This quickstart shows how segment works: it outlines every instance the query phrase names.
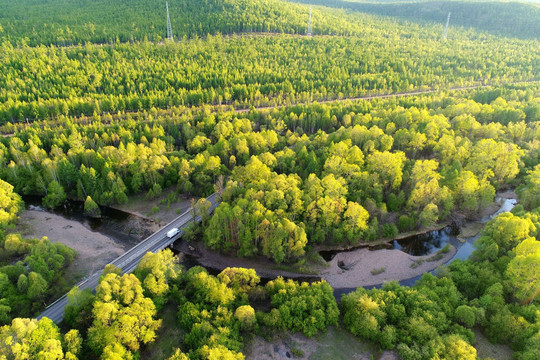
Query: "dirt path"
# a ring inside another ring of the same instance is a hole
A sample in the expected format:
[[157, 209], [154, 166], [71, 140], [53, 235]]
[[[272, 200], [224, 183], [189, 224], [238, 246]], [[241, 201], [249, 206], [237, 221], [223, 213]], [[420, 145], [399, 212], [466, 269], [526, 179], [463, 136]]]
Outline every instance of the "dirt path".
[[26, 210], [21, 213], [19, 222], [15, 230], [20, 233], [26, 238], [39, 238], [46, 236], [53, 243], [59, 242], [73, 249], [77, 252], [77, 257], [71, 265], [67, 273], [75, 277], [80, 277], [89, 275], [97, 271], [101, 271], [106, 264], [125, 252], [123, 245], [108, 237], [97, 232], [93, 232], [77, 221], [67, 219], [61, 216], [38, 210]]

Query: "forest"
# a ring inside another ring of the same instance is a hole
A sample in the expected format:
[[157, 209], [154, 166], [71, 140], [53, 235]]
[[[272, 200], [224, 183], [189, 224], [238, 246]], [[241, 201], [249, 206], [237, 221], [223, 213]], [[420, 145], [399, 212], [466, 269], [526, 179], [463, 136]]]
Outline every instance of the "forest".
[[[300, 260], [309, 244], [369, 241], [442, 220], [456, 212], [470, 216], [492, 201], [496, 189], [517, 185], [521, 203], [511, 214], [501, 215], [486, 226], [471, 260], [454, 262], [436, 276], [428, 275], [412, 289], [389, 283], [379, 290], [360, 290], [345, 296], [338, 306], [327, 283], [305, 285], [279, 279], [261, 287], [254, 271], [233, 269], [214, 277], [201, 268], [181, 271], [171, 253], [149, 254], [133, 275], [120, 275], [117, 269], [108, 269], [96, 294], [74, 290], [70, 296], [74, 309], [66, 311], [66, 323], [72, 331], [62, 335], [50, 322], [24, 323], [24, 328], [44, 329], [63, 354], [79, 352], [81, 359], [96, 355], [103, 359], [130, 358], [154, 340], [159, 324], [159, 309], [171, 301], [179, 307], [179, 326], [186, 331], [182, 349], [173, 354], [173, 359], [211, 359], [214, 353], [239, 358], [250, 333], [270, 334], [278, 330], [300, 331], [310, 336], [339, 321], [354, 334], [378, 343], [382, 349], [394, 349], [404, 358], [475, 358], [473, 326], [481, 326], [492, 341], [511, 344], [519, 359], [534, 359], [538, 352], [537, 294], [540, 288], [537, 277], [539, 212], [539, 137], [540, 105], [537, 86], [527, 85], [407, 98], [306, 105], [244, 113], [215, 113], [177, 108], [171, 118], [167, 112], [139, 112], [139, 117], [81, 124], [66, 118], [67, 127], [49, 126], [47, 120], [19, 127], [15, 135], [2, 138], [3, 179], [17, 183], [17, 192], [46, 194], [45, 198], [91, 197], [100, 203], [120, 201], [144, 189], [149, 197], [173, 184], [182, 192], [209, 194], [222, 174], [230, 180], [221, 180], [223, 202], [200, 230], [207, 246], [241, 256], [266, 256], [277, 262]], [[4, 267], [4, 323], [32, 308], [31, 273], [22, 272], [25, 262], [34, 267], [27, 256], [18, 266], [20, 270]], [[138, 326], [145, 331], [119, 335], [134, 308], [148, 312]], [[5, 210], [7, 227], [21, 204], [10, 185], [3, 188], [11, 203]], [[30, 254], [33, 245], [7, 234], [3, 247]], [[61, 262], [50, 268], [42, 289], [66, 267]], [[17, 319], [4, 331], [7, 337], [22, 326]], [[104, 310], [110, 300], [120, 307], [112, 312]], [[12, 307], [27, 296], [28, 308]], [[30, 351], [43, 351], [43, 344]], [[69, 255], [59, 251], [68, 262]], [[501, 334], [501, 325], [509, 330]]]
[[[497, 190], [517, 184], [519, 174], [538, 163], [540, 107], [537, 97], [538, 86], [524, 86], [516, 89], [476, 90], [468, 98], [449, 94], [363, 102], [303, 105], [245, 113], [197, 111], [174, 107], [171, 113], [154, 110], [114, 119], [110, 116], [98, 117], [89, 126], [64, 117], [64, 127], [49, 126], [47, 121], [35, 123], [0, 141], [1, 177], [15, 186], [16, 193], [44, 196], [44, 206], [57, 207], [68, 197], [107, 205], [126, 202], [128, 197], [143, 192], [150, 198], [175, 185], [180, 193], [208, 196], [221, 177], [222, 202], [213, 215], [204, 234], [206, 246], [245, 257], [264, 255], [279, 263], [299, 260], [309, 245], [367, 242], [447, 221], [456, 210], [465, 217], [471, 216], [491, 203]], [[507, 101], [502, 95], [513, 93], [514, 99]]]
[[[385, 93], [537, 80], [540, 63], [538, 40], [510, 40], [472, 31], [456, 34], [450, 42], [441, 44], [440, 29], [435, 25], [398, 24], [394, 20], [358, 17], [355, 22], [342, 22], [345, 27], [353, 25], [362, 36], [339, 36], [306, 38], [289, 35], [260, 36], [256, 35], [230, 36], [217, 35], [172, 43], [159, 44], [146, 41], [111, 45], [98, 45], [87, 43], [66, 47], [17, 45], [5, 40], [1, 44], [0, 71], [3, 75], [0, 79], [0, 123], [41, 119], [63, 115], [73, 116], [101, 114], [184, 105], [225, 104], [240, 107], [275, 105]], [[330, 12], [321, 18], [337, 15]]]
[[[537, 20], [540, 15], [540, 6], [533, 2], [509, 1], [502, 2], [498, 1], [464, 1], [460, 0], [446, 1], [404, 1], [337, 0], [291, 0], [300, 3], [313, 4], [353, 10], [363, 13], [394, 17], [422, 23], [428, 22], [442, 24], [446, 22], [448, 13], [451, 13], [450, 25], [466, 28], [472, 28], [500, 36], [527, 39], [540, 39], [540, 26]], [[454, 28], [451, 32], [464, 30]]]
[[[349, 1], [310, 1], [313, 6], [313, 37], [305, 36], [309, 9], [307, 5], [277, 0], [170, 0], [169, 5], [175, 41], [164, 40], [166, 32], [163, 1], [0, 0], [0, 319], [0, 359], [146, 359], [168, 330], [178, 335], [158, 358], [177, 360], [244, 359], [254, 339], [275, 340], [290, 332], [313, 338], [333, 327], [374, 345], [379, 353], [387, 349], [403, 359], [478, 359], [476, 334], [484, 334], [492, 343], [509, 345], [516, 360], [540, 359], [540, 66], [537, 5], [520, 4], [503, 16], [495, 27], [485, 19], [516, 4], [477, 2], [366, 3]], [[79, 255], [72, 249], [47, 237], [27, 239], [16, 230], [19, 215], [25, 212], [24, 195], [40, 196], [45, 209], [61, 208], [67, 200], [84, 202], [85, 213], [96, 216], [103, 207], [124, 204], [136, 196], [151, 200], [164, 195], [168, 206], [182, 196], [197, 198], [219, 193], [220, 203], [211, 215], [203, 198], [196, 203], [195, 212], [203, 220], [187, 229], [184, 241], [195, 242], [218, 254], [264, 261], [278, 268], [301, 268], [323, 248], [341, 248], [382, 244], [404, 234], [422, 233], [448, 225], [472, 222], [505, 190], [514, 190], [520, 202], [511, 211], [495, 217], [484, 226], [468, 260], [454, 260], [407, 287], [393, 281], [368, 289], [361, 287], [338, 296], [325, 280], [306, 282], [279, 277], [263, 278], [253, 269], [230, 266], [221, 271], [180, 264], [178, 256], [170, 250], [146, 254], [132, 274], [108, 264], [94, 292], [75, 287], [70, 265]], [[37, 315], [65, 292], [68, 302], [61, 325]], [[447, 11], [454, 13], [451, 31], [446, 41], [440, 38]], [[358, 100], [359, 96], [384, 94], [392, 96]], [[517, 16], [524, 20], [510, 30], [510, 24]], [[422, 20], [412, 15], [425, 8]], [[292, 355], [303, 358], [301, 348]]]
[[[31, 46], [36, 46], [41, 44], [61, 46], [90, 43], [99, 44], [121, 42], [136, 42], [145, 40], [161, 42], [166, 36], [165, 1], [157, 0], [125, 0], [112, 2], [104, 0], [61, 0], [43, 1], [24, 0], [18, 1], [0, 0], [0, 6], [5, 10], [0, 15], [0, 43], [4, 40], [15, 45], [25, 43]], [[173, 36], [177, 39], [199, 37], [204, 37], [208, 35], [259, 32], [298, 34], [305, 34], [307, 29], [308, 7], [279, 0], [168, 0]], [[317, 9], [313, 11], [317, 19], [316, 34], [332, 35], [343, 35], [358, 34], [363, 30], [359, 18], [344, 11], [324, 9]], [[370, 16], [365, 22], [377, 25]]]

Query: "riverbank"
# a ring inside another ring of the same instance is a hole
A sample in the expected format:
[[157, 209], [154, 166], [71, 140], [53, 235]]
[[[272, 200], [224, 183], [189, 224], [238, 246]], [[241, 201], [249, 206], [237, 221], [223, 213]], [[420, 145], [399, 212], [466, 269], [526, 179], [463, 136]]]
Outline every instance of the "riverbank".
[[451, 260], [458, 250], [453, 246], [449, 245], [449, 251], [445, 253], [439, 253], [422, 256], [412, 256], [400, 250], [392, 249], [384, 249], [372, 251], [364, 248], [336, 254], [332, 260], [328, 262], [329, 268], [319, 274], [324, 279], [335, 289], [364, 287], [378, 285], [391, 280], [401, 281], [416, 277], [433, 270]]
[[94, 232], [76, 220], [70, 220], [58, 215], [49, 212], [38, 210], [26, 210], [21, 212], [19, 221], [15, 229], [16, 232], [20, 232], [24, 238], [41, 238], [45, 236], [53, 243], [61, 243], [75, 250], [77, 255], [73, 263], [71, 264], [66, 273], [76, 278], [80, 278], [102, 270], [107, 264], [117, 257], [125, 252], [125, 245], [113, 239], [98, 232]]
[[195, 257], [198, 263], [202, 266], [219, 272], [228, 267], [241, 267], [255, 269], [260, 277], [273, 279], [279, 276], [301, 280], [313, 280], [324, 279], [335, 289], [353, 288], [378, 285], [391, 280], [401, 281], [416, 277], [433, 270], [451, 260], [458, 250], [453, 246], [449, 245], [448, 252], [442, 252], [421, 256], [412, 256], [400, 250], [390, 250], [386, 249], [372, 250], [362, 248], [346, 252], [337, 253], [330, 262], [316, 264], [310, 268], [310, 273], [302, 273], [284, 270], [284, 266], [280, 267], [269, 260], [263, 258], [249, 259], [223, 255], [219, 253], [205, 248], [202, 243], [188, 244], [183, 242], [174, 248], [185, 254]]

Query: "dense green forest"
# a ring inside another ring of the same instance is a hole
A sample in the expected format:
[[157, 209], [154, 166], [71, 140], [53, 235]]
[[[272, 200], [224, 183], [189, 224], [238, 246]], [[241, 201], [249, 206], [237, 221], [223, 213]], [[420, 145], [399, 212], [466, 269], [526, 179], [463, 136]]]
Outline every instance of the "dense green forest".
[[[475, 338], [472, 327], [482, 328], [491, 341], [509, 344], [516, 352], [515, 359], [536, 359], [540, 353], [540, 330], [539, 307], [534, 301], [540, 291], [537, 269], [540, 264], [538, 245], [540, 218], [538, 208], [529, 212], [521, 205], [511, 213], [501, 215], [488, 223], [480, 238], [478, 248], [470, 260], [454, 262], [435, 276], [427, 273], [415, 287], [402, 287], [395, 282], [387, 283], [380, 289], [366, 290], [361, 288], [343, 297], [338, 307], [330, 286], [325, 281], [308, 284], [278, 278], [262, 286], [254, 270], [229, 267], [215, 277], [199, 266], [183, 271], [177, 264], [178, 259], [168, 250], [155, 254], [148, 253], [133, 274], [120, 275], [119, 269], [107, 267], [94, 296], [91, 292], [74, 289], [70, 292], [65, 322], [68, 331], [61, 332], [47, 317], [39, 321], [19, 318], [0, 328], [0, 354], [4, 359], [25, 358], [81, 359], [89, 358], [112, 359], [136, 359], [145, 345], [156, 341], [156, 333], [161, 325], [160, 315], [165, 305], [178, 308], [177, 326], [182, 329], [181, 348], [167, 349], [170, 360], [207, 359], [243, 359], [242, 350], [254, 334], [268, 336], [284, 331], [297, 331], [312, 336], [341, 321], [344, 327], [355, 335], [378, 343], [382, 349], [394, 349], [404, 359], [476, 359]], [[537, 185], [540, 170], [530, 171], [525, 187]]]
[[[147, 40], [157, 42], [162, 41], [166, 36], [166, 12], [164, 0], [128, 0], [117, 1], [95, 0], [24, 0], [18, 1], [0, 0], [0, 6], [3, 10], [0, 14], [0, 42], [6, 40], [14, 44], [26, 43], [32, 46], [41, 44], [62, 46], [74, 44], [128, 42]], [[307, 30], [307, 22], [309, 10], [307, 6], [275, 0], [168, 0], [173, 36], [178, 39], [221, 33], [226, 34], [252, 32], [271, 32], [295, 34], [305, 34]], [[332, 34], [341, 35], [360, 34], [362, 30], [361, 22], [374, 23], [373, 18], [362, 20], [343, 11], [327, 9], [313, 11], [318, 20], [315, 34]]]
[[440, 1], [434, 0], [410, 1], [342, 0], [291, 0], [300, 3], [321, 5], [353, 10], [365, 13], [394, 17], [422, 23], [437, 23], [442, 25], [446, 23], [447, 15], [451, 12], [450, 29], [450, 39], [463, 29], [455, 27], [473, 28], [501, 36], [540, 40], [540, 5], [536, 3], [526, 3], [518, 1], [464, 1], [460, 0]]
[[[43, 47], [13, 47], [4, 42], [0, 59], [0, 122], [8, 122], [62, 115], [75, 115], [158, 108], [181, 105], [232, 104], [247, 106], [269, 105], [311, 100], [357, 96], [372, 93], [388, 93], [435, 87], [461, 86], [482, 83], [514, 82], [536, 79], [540, 66], [538, 41], [509, 41], [493, 38], [482, 43], [467, 37], [451, 43], [442, 43], [425, 32], [418, 34], [407, 34], [397, 29], [386, 33], [371, 31], [369, 37], [300, 38], [287, 36], [253, 37], [215, 37], [161, 45], [146, 43], [99, 46], [89, 45], [66, 48]], [[387, 21], [389, 29], [394, 25]]]
[[76, 254], [73, 250], [59, 243], [51, 244], [47, 238], [37, 239], [23, 239], [18, 233], [12, 233], [11, 229], [17, 219], [17, 215], [23, 205], [22, 201], [19, 195], [13, 191], [13, 186], [0, 179], [0, 324], [10, 323], [13, 317], [30, 317], [37, 311], [42, 309], [44, 301], [61, 296], [68, 285], [64, 278], [66, 268], [73, 260]]
[[[335, 7], [313, 6], [313, 37], [306, 37], [308, 5], [276, 0], [169, 0], [175, 42], [165, 41], [165, 1], [43, 0], [0, 1], [0, 359], [143, 359], [169, 325], [178, 329], [178, 337], [162, 356], [171, 360], [240, 360], [255, 335], [270, 340], [288, 331], [312, 337], [334, 325], [405, 359], [477, 359], [475, 332], [484, 333], [491, 342], [510, 345], [516, 360], [540, 359], [540, 50], [538, 5], [464, 1], [410, 2], [310, 1]], [[157, 198], [166, 190], [169, 205], [181, 195], [203, 197], [217, 191], [222, 201], [211, 215], [203, 198], [196, 203], [195, 212], [203, 221], [186, 230], [185, 241], [197, 241], [218, 252], [241, 258], [268, 259], [278, 267], [302, 269], [320, 245], [330, 248], [372, 244], [391, 240], [401, 233], [417, 232], [476, 219], [501, 190], [514, 189], [520, 202], [510, 213], [501, 214], [485, 225], [468, 260], [456, 260], [408, 287], [392, 282], [370, 290], [359, 288], [338, 299], [325, 280], [305, 283], [279, 278], [261, 279], [253, 269], [230, 267], [217, 274], [198, 266], [185, 269], [170, 250], [146, 254], [131, 275], [108, 264], [95, 292], [72, 288], [61, 327], [46, 318], [31, 320], [75, 282], [69, 266], [78, 255], [67, 246], [46, 239], [26, 239], [14, 230], [24, 205], [20, 195], [39, 195], [47, 208], [61, 207], [67, 199], [85, 202], [85, 213], [96, 216], [100, 206], [124, 204], [132, 197]], [[417, 90], [435, 90], [428, 94], [361, 100], [351, 98], [366, 95], [407, 93]], [[450, 10], [452, 27], [447, 41], [440, 40], [444, 22]]]
[[[540, 36], [540, 7], [536, 4], [512, 2], [429, 1], [419, 2], [378, 2], [342, 0], [295, 0], [303, 5], [277, 0], [169, 0], [169, 6], [173, 33], [176, 38], [249, 32], [273, 32], [293, 34], [305, 34], [307, 30], [308, 3], [359, 11], [363, 14], [352, 14], [342, 10], [317, 7], [313, 8], [314, 34], [363, 35], [362, 23], [372, 23], [379, 20], [370, 14], [396, 17], [413, 21], [437, 23], [436, 27], [431, 30], [440, 36], [448, 12], [452, 12], [451, 29], [456, 25], [488, 32], [498, 35], [538, 40]], [[165, 0], [153, 0], [107, 1], [103, 0], [0, 0], [0, 42], [6, 40], [14, 44], [26, 43], [31, 46], [42, 45], [64, 45], [83, 44], [87, 42], [97, 43], [128, 42], [147, 40], [159, 42], [166, 36]], [[387, 28], [381, 25], [380, 30]]]
[[[243, 107], [280, 104], [382, 93], [402, 92], [419, 89], [460, 86], [483, 83], [504, 83], [537, 79], [540, 57], [538, 40], [508, 40], [473, 31], [456, 33], [450, 41], [441, 43], [439, 25], [419, 25], [357, 14], [345, 15], [330, 9], [314, 13], [315, 33], [357, 35], [307, 38], [289, 35], [261, 36], [205, 36], [222, 31], [205, 30], [198, 32], [206, 37], [165, 44], [141, 41], [147, 39], [158, 41], [158, 30], [140, 29], [146, 35], [154, 33], [151, 37], [134, 36], [133, 40], [138, 42], [112, 45], [94, 45], [88, 42], [111, 42], [103, 38], [85, 38], [92, 32], [84, 28], [73, 32], [71, 43], [84, 45], [62, 47], [29, 45], [57, 44], [61, 37], [51, 29], [36, 30], [39, 24], [24, 18], [21, 14], [35, 11], [34, 16], [43, 16], [42, 8], [55, 13], [59, 18], [64, 11], [69, 14], [63, 20], [74, 26], [83, 24], [72, 16], [79, 13], [94, 26], [105, 27], [115, 38], [130, 28], [121, 21], [115, 23], [108, 17], [115, 12], [108, 7], [127, 7], [136, 13], [124, 18], [133, 20], [138, 17], [150, 22], [157, 14], [155, 4], [146, 1], [134, 4], [126, 2], [48, 2], [30, 7], [22, 1], [6, 3], [5, 19], [0, 18], [0, 41], [5, 37], [1, 44], [0, 69], [0, 123], [48, 118], [63, 115], [88, 115], [185, 105], [230, 104]], [[183, 14], [196, 24], [200, 20], [209, 26], [220, 26], [228, 22], [214, 19], [208, 15], [252, 17], [256, 14], [270, 12], [286, 24], [305, 24], [304, 14], [290, 10], [295, 7], [305, 10], [303, 6], [276, 1], [264, 5], [260, 2], [242, 1], [210, 1], [204, 7], [189, 1], [176, 4], [187, 8]], [[25, 27], [10, 25], [9, 15], [35, 27], [35, 31], [24, 42], [10, 33]], [[233, 20], [244, 25], [224, 33], [245, 32], [250, 20]], [[290, 29], [283, 32], [304, 33], [298, 29]], [[52, 40], [39, 40], [39, 36], [50, 36]], [[334, 24], [335, 29], [325, 28], [325, 23]], [[193, 35], [193, 29], [187, 29], [186, 33]]]
[[88, 197], [103, 205], [126, 202], [129, 196], [144, 192], [148, 198], [158, 196], [165, 187], [176, 186], [179, 192], [203, 196], [212, 192], [221, 175], [228, 176], [229, 181], [222, 181], [223, 202], [216, 210], [205, 233], [205, 243], [211, 248], [244, 256], [264, 255], [277, 262], [294, 261], [303, 256], [307, 245], [366, 242], [446, 221], [456, 210], [464, 217], [473, 215], [493, 201], [496, 190], [511, 186], [518, 175], [539, 162], [538, 129], [540, 110], [537, 86], [477, 90], [465, 96], [445, 94], [412, 98], [292, 106], [281, 109], [254, 111], [248, 113], [196, 111], [180, 108], [160, 112], [156, 110], [130, 115], [97, 117], [91, 125], [79, 124], [68, 118], [60, 119], [66, 126], [49, 126], [46, 120], [0, 140], [1, 177], [14, 185], [17, 193], [43, 195], [45, 206], [56, 207], [68, 196], [84, 201]]

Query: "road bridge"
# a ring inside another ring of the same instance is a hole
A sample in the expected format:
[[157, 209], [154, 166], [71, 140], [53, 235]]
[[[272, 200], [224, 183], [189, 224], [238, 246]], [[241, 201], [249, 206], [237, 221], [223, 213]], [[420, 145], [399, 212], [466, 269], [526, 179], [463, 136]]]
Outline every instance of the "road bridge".
[[[186, 227], [194, 220], [198, 222], [201, 221], [200, 216], [194, 216], [193, 208], [191, 207], [165, 226], [111, 262], [111, 264], [121, 269], [123, 273], [129, 273], [133, 272], [144, 255], [148, 252], [154, 253], [163, 249], [169, 246], [181, 237], [185, 233], [182, 229]], [[46, 317], [59, 324], [63, 319], [65, 306], [67, 305], [67, 293], [46, 308], [37, 318], [38, 320], [44, 317]], [[89, 288], [94, 292], [97, 287], [102, 271], [98, 271], [75, 285], [82, 290]], [[210, 214], [218, 204], [218, 194], [214, 193], [206, 199], [211, 205], [209, 209]], [[180, 230], [176, 235], [171, 238], [167, 237], [167, 233], [174, 228], [178, 228]]]

